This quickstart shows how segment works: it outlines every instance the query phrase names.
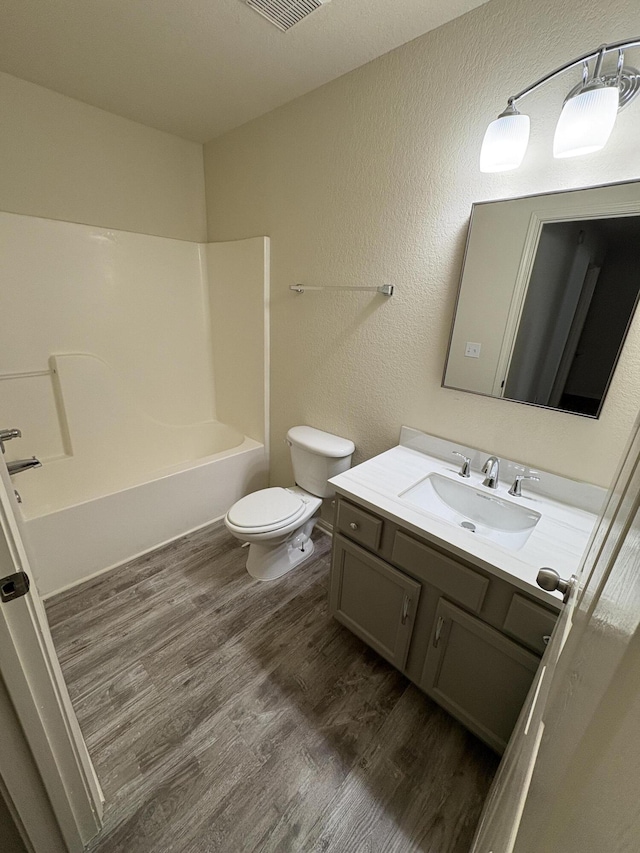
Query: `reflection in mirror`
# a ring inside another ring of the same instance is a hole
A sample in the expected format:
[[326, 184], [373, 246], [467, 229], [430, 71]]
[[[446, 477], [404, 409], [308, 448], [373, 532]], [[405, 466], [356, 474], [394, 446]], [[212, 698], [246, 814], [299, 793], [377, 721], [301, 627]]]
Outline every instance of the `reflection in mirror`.
[[640, 295], [640, 183], [630, 183], [474, 205], [443, 383], [444, 386], [592, 417], [599, 416]]
[[511, 399], [593, 416], [598, 415], [629, 324], [636, 305], [640, 288], [639, 260], [640, 238], [640, 216], [573, 222], [547, 223], [543, 225], [504, 388], [504, 397]]

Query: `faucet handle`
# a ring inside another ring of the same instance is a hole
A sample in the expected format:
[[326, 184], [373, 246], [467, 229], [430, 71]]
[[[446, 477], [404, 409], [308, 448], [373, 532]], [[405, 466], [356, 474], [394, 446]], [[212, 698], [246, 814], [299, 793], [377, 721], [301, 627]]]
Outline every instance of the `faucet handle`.
[[4, 444], [5, 442], [15, 438], [21, 438], [22, 436], [21, 430], [14, 428], [10, 428], [8, 429], [0, 429], [0, 448], [2, 453], [6, 452], [5, 451]]
[[507, 494], [517, 497], [522, 497], [521, 487], [522, 480], [540, 481], [540, 477], [530, 474], [520, 474], [515, 477], [514, 481]]
[[466, 456], [462, 453], [457, 451], [453, 451], [452, 454], [460, 457], [464, 460], [461, 469], [458, 473], [460, 477], [466, 478], [470, 478], [470, 472], [471, 458]]

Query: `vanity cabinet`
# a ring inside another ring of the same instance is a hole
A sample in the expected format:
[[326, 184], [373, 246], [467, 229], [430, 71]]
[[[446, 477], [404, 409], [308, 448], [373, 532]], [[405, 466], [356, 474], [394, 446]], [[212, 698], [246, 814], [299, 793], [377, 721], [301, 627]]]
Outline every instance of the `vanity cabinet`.
[[504, 579], [448, 553], [400, 525], [340, 496], [336, 501], [329, 605], [332, 615], [408, 676], [413, 682], [498, 752], [503, 752], [522, 706], [559, 613]]

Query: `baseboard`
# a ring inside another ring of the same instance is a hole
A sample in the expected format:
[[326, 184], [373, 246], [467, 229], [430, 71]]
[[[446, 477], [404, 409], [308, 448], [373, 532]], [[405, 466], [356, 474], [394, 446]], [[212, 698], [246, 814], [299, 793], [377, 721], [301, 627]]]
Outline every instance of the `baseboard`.
[[95, 572], [56, 590], [40, 596], [45, 602], [57, 596], [67, 592], [73, 589], [122, 566], [145, 555], [153, 552], [177, 540], [207, 527], [217, 528], [223, 526], [224, 522], [224, 515], [196, 526], [167, 539], [163, 541], [104, 568], [100, 569]]
[[326, 534], [331, 537], [333, 536], [333, 525], [329, 522], [324, 519], [320, 519], [316, 524], [316, 527]]

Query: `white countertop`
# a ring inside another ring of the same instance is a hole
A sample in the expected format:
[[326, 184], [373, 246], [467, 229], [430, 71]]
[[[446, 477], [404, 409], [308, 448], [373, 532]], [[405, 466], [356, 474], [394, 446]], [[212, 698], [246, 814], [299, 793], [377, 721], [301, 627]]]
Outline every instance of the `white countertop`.
[[[505, 579], [548, 604], [560, 606], [562, 597], [557, 593], [547, 593], [536, 585], [536, 576], [540, 567], [549, 566], [556, 569], [564, 579], [577, 571], [597, 517], [596, 513], [561, 502], [545, 494], [526, 492], [523, 484], [523, 497], [513, 498], [507, 494], [510, 482], [501, 482], [497, 491], [486, 490], [502, 500], [513, 502], [539, 512], [542, 516], [525, 544], [518, 550], [511, 550], [483, 539], [471, 532], [406, 503], [399, 495], [431, 473], [437, 473], [458, 480], [459, 464], [404, 446], [399, 445], [337, 476], [330, 481], [340, 495], [350, 498], [431, 541], [436, 545], [495, 575]], [[483, 475], [473, 470], [470, 478], [462, 481], [482, 490]]]

